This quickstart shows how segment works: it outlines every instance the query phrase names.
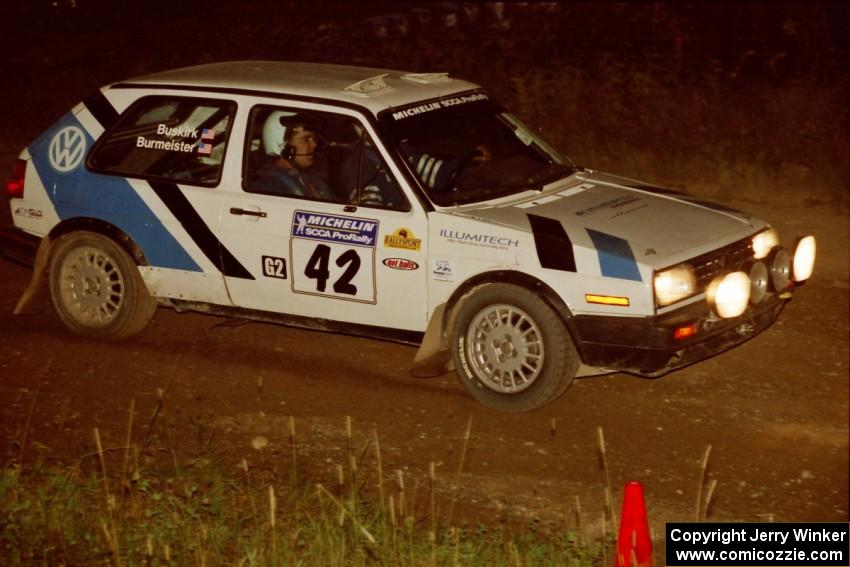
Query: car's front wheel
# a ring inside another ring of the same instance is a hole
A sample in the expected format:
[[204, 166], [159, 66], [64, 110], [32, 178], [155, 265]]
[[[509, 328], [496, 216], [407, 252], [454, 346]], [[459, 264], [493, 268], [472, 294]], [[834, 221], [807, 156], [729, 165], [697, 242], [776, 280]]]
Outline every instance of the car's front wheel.
[[49, 284], [52, 302], [63, 323], [73, 332], [90, 338], [116, 340], [126, 338], [143, 330], [152, 319], [157, 305], [156, 301], [148, 292], [135, 264], [125, 250], [112, 240], [102, 235], [86, 231], [79, 231], [63, 235], [54, 243], [49, 266]]
[[560, 397], [572, 382], [579, 365], [579, 355], [561, 318], [544, 300], [528, 289], [511, 284], [491, 283], [477, 287], [460, 304], [452, 329], [453, 354], [458, 375], [466, 389], [482, 403], [501, 410], [518, 412], [531, 410], [547, 404]]

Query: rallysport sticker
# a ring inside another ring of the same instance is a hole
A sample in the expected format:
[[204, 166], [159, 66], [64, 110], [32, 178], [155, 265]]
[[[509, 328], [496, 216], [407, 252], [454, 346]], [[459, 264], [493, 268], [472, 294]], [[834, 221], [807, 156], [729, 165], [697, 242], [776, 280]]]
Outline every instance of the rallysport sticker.
[[385, 236], [384, 243], [384, 247], [396, 248], [416, 251], [420, 250], [422, 241], [421, 239], [415, 237], [414, 233], [410, 230], [406, 228], [399, 228], [392, 233]]

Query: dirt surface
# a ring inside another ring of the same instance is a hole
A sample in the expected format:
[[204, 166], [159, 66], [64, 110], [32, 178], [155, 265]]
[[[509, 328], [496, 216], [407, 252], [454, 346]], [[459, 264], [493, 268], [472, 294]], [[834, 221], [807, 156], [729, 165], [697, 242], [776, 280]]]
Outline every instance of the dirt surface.
[[[459, 510], [470, 519], [495, 522], [507, 517], [554, 526], [576, 526], [576, 498], [580, 499], [584, 532], [597, 537], [602, 527], [605, 479], [598, 446], [598, 428], [603, 427], [609, 471], [617, 509], [624, 481], [643, 482], [653, 530], [663, 535], [664, 522], [693, 520], [703, 456], [711, 445], [705, 491], [714, 480], [708, 520], [846, 521], [848, 517], [848, 219], [846, 211], [817, 204], [809, 208], [750, 200], [732, 204], [771, 220], [786, 239], [810, 229], [820, 239], [815, 277], [797, 292], [776, 324], [750, 342], [721, 355], [653, 381], [623, 374], [578, 380], [558, 402], [530, 414], [510, 415], [485, 408], [468, 396], [453, 374], [421, 381], [408, 375], [416, 348], [390, 343], [160, 309], [153, 324], [138, 337], [118, 344], [93, 342], [70, 336], [50, 307], [36, 315], [14, 317], [11, 312], [31, 272], [0, 260], [0, 417], [3, 431], [0, 453], [7, 463], [21, 454], [20, 442], [26, 429], [25, 459], [45, 458], [48, 463], [79, 463], [94, 450], [92, 429], [98, 427], [107, 446], [123, 446], [131, 399], [135, 400], [136, 437], [144, 438], [162, 389], [166, 413], [152, 428], [153, 449], [175, 447], [179, 458], [188, 461], [212, 440], [213, 451], [226, 467], [245, 459], [254, 466], [286, 467], [289, 460], [289, 415], [295, 418], [299, 454], [315, 478], [335, 478], [336, 466], [344, 462], [346, 416], [351, 416], [355, 447], [363, 450], [377, 431], [386, 476], [403, 469], [410, 482], [424, 482], [433, 461], [445, 506], [456, 473], [470, 416], [472, 429], [462, 475]], [[374, 481], [374, 452], [370, 447], [360, 463]], [[251, 446], [259, 435], [269, 441], [261, 450]]]

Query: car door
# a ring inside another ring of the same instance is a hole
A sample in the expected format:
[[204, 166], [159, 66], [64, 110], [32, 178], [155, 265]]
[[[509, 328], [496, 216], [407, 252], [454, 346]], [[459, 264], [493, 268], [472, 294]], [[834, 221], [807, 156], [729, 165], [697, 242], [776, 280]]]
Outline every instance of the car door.
[[[376, 140], [373, 129], [353, 111], [332, 109], [322, 105], [267, 103], [259, 99], [243, 112], [245, 147], [242, 158], [241, 179], [233, 181], [226, 194], [219, 230], [221, 241], [252, 274], [254, 279], [225, 277], [232, 303], [241, 308], [405, 330], [424, 331], [427, 320], [425, 213], [406, 187], [398, 182], [401, 177]], [[308, 167], [293, 162], [310, 154], [311, 146], [298, 146], [296, 135], [305, 134], [313, 136], [313, 158]], [[291, 182], [295, 177], [306, 180], [293, 189]], [[273, 185], [280, 177], [282, 186]]]

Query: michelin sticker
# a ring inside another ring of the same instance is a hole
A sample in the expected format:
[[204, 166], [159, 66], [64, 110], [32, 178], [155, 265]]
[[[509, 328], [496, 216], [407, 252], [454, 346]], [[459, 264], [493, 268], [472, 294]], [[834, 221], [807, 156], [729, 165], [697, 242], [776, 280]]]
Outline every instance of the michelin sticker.
[[376, 303], [375, 268], [375, 250], [379, 225], [378, 220], [296, 210], [293, 215], [290, 244], [291, 271], [293, 292], [372, 304]]
[[80, 128], [73, 126], [69, 126], [59, 131], [52, 139], [49, 146], [48, 155], [49, 161], [51, 165], [57, 172], [64, 173], [70, 172], [78, 167], [82, 161], [85, 153], [86, 143], [85, 136]]
[[443, 108], [485, 100], [489, 98], [485, 93], [476, 93], [474, 94], [446, 99], [410, 107], [393, 113], [392, 116], [395, 121], [426, 113]]
[[410, 230], [406, 228], [399, 228], [392, 233], [385, 236], [384, 243], [384, 247], [403, 249], [417, 251], [421, 249], [422, 240], [415, 237], [414, 233]]

